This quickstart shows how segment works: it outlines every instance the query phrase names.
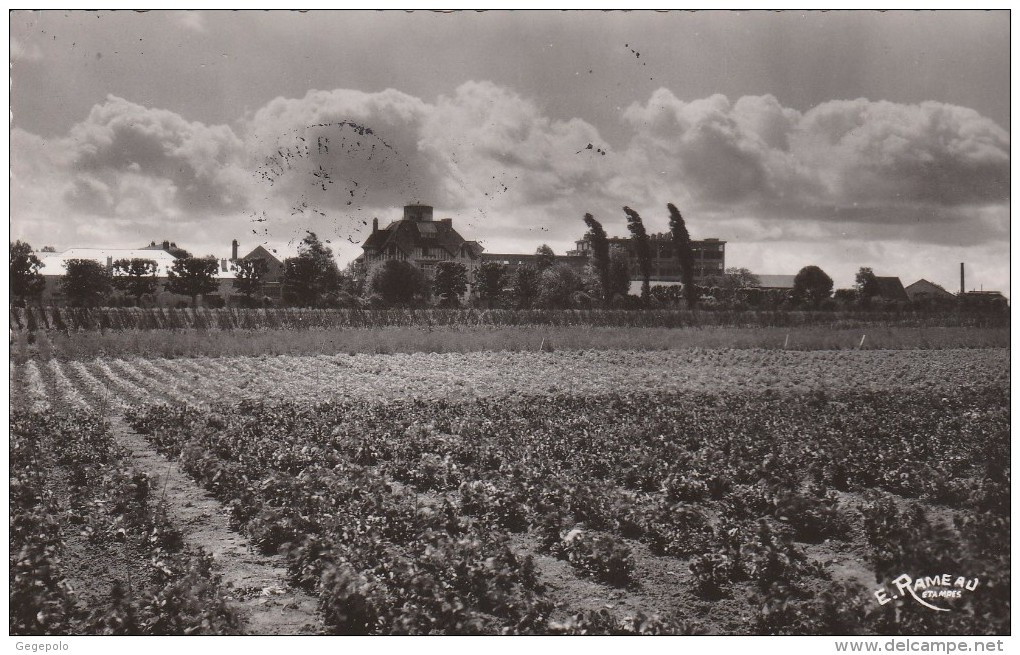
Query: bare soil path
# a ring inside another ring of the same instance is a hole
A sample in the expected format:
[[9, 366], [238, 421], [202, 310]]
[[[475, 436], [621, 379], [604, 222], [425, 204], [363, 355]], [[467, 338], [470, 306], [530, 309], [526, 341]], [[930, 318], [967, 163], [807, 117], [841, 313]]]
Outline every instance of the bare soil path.
[[246, 633], [261, 635], [319, 634], [323, 628], [316, 614], [317, 599], [289, 585], [282, 557], [259, 555], [244, 536], [230, 529], [228, 516], [222, 505], [202, 489], [172, 462], [158, 452], [119, 415], [109, 417], [111, 432], [118, 443], [129, 451], [132, 465], [158, 482], [155, 487], [167, 502], [167, 511], [190, 545], [199, 547], [211, 554], [223, 585], [232, 598], [234, 606], [246, 624]]

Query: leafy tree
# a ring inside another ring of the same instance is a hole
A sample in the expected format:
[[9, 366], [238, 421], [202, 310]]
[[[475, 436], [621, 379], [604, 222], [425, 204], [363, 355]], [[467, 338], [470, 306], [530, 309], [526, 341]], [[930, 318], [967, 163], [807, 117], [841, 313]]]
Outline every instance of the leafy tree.
[[284, 301], [297, 306], [315, 307], [333, 304], [340, 290], [341, 274], [333, 256], [332, 250], [321, 242], [315, 233], [308, 231], [298, 247], [299, 256], [285, 260], [283, 280]]
[[298, 256], [285, 259], [282, 280], [282, 293], [283, 301], [289, 305], [303, 307], [315, 307], [317, 299], [314, 286], [315, 270], [315, 263], [312, 259]]
[[171, 243], [167, 251], [170, 254], [179, 259], [187, 259], [193, 257], [192, 253], [183, 248], [178, 247], [176, 243]]
[[366, 276], [363, 269], [359, 263], [351, 260], [341, 273], [341, 291], [351, 295], [359, 297], [364, 295], [366, 283]]
[[542, 307], [563, 309], [571, 306], [572, 298], [575, 293], [583, 289], [584, 283], [581, 277], [573, 267], [564, 263], [549, 267], [540, 273], [538, 289], [538, 302]]
[[794, 278], [793, 298], [796, 302], [805, 302], [816, 307], [821, 301], [830, 297], [833, 287], [833, 281], [823, 270], [816, 266], [810, 265], [801, 269]]
[[27, 298], [38, 298], [41, 294], [45, 287], [45, 279], [39, 271], [43, 264], [33, 252], [30, 245], [19, 240], [10, 244], [10, 254], [9, 271], [11, 296], [23, 301]]
[[879, 286], [877, 278], [870, 267], [861, 267], [855, 277], [855, 288], [858, 294], [858, 297], [866, 303], [870, 302], [871, 298], [879, 294]]
[[197, 296], [212, 293], [218, 290], [216, 275], [219, 265], [216, 259], [210, 255], [204, 258], [192, 257], [176, 259], [168, 273], [168, 280], [163, 287], [171, 293], [190, 296], [192, 300], [192, 306], [197, 308]]
[[311, 260], [314, 264], [313, 268], [314, 274], [311, 282], [315, 296], [316, 304], [323, 300], [326, 296], [335, 295], [339, 290], [341, 274], [334, 258], [332, 250], [321, 242], [314, 232], [308, 231], [298, 248], [299, 256]]
[[707, 277], [704, 281], [705, 285], [711, 287], [717, 287], [724, 290], [731, 290], [751, 288], [760, 286], [760, 278], [745, 268], [727, 268], [723, 275], [711, 276]]
[[373, 267], [369, 273], [366, 286], [369, 292], [379, 294], [387, 304], [408, 303], [413, 300], [416, 296], [424, 294], [427, 288], [424, 276], [418, 268], [408, 262], [399, 260], [386, 260]]
[[726, 269], [724, 277], [724, 285], [733, 288], [750, 288], [759, 287], [761, 283], [759, 277], [746, 268], [735, 268], [731, 267]]
[[589, 257], [581, 272], [583, 288], [588, 297], [602, 299], [605, 295], [602, 277], [593, 258]]
[[154, 294], [157, 289], [157, 279], [158, 265], [156, 261], [142, 258], [133, 258], [131, 259], [119, 259], [113, 262], [112, 269], [113, 276], [112, 280], [114, 287], [123, 292], [134, 297], [138, 302], [144, 294]]
[[608, 286], [606, 290], [606, 294], [608, 298], [613, 299], [618, 296], [625, 297], [629, 294], [631, 277], [630, 264], [628, 254], [624, 248], [617, 246], [610, 249], [608, 269]]
[[667, 206], [670, 216], [670, 227], [673, 244], [681, 269], [681, 277], [688, 308], [692, 310], [696, 306], [698, 295], [694, 280], [694, 259], [690, 236], [683, 218], [679, 210], [670, 202]]
[[528, 309], [532, 307], [538, 298], [540, 279], [540, 272], [534, 268], [527, 266], [521, 266], [517, 268], [512, 277], [512, 293], [515, 307], [519, 309]]
[[758, 307], [763, 303], [765, 294], [761, 288], [751, 286], [753, 287], [744, 287], [737, 290], [735, 296], [739, 301], [744, 302], [753, 307]]
[[539, 273], [555, 263], [555, 253], [548, 245], [543, 244], [537, 248], [536, 253], [535, 267]]
[[649, 239], [641, 218], [639, 214], [629, 207], [625, 206], [623, 210], [627, 216], [627, 226], [632, 236], [631, 241], [633, 245], [642, 279], [641, 298], [648, 299], [650, 292], [650, 280], [652, 268], [652, 256]]
[[266, 273], [268, 269], [268, 264], [264, 259], [258, 258], [251, 259], [239, 259], [235, 261], [236, 272], [232, 287], [245, 297], [246, 303], [250, 304], [253, 295], [262, 293]]
[[833, 298], [838, 302], [849, 305], [858, 300], [859, 296], [859, 291], [856, 289], [838, 289], [834, 291]]
[[440, 299], [442, 306], [458, 306], [460, 299], [467, 291], [467, 268], [463, 263], [443, 261], [437, 265], [435, 277], [433, 281], [433, 291]]
[[592, 253], [589, 263], [597, 276], [602, 298], [608, 302], [612, 297], [610, 290], [609, 269], [609, 245], [607, 235], [600, 222], [595, 219], [590, 213], [586, 213], [583, 220], [589, 229], [585, 237], [591, 244]]
[[334, 259], [333, 254], [331, 249], [320, 241], [314, 232], [308, 231], [298, 247], [299, 256], [303, 256], [314, 261], [318, 270], [325, 273], [328, 273], [334, 270], [339, 271]]
[[60, 282], [62, 290], [72, 305], [89, 307], [100, 305], [111, 289], [111, 275], [105, 266], [93, 260], [87, 259], [72, 259], [65, 262], [65, 273]]
[[506, 276], [506, 266], [500, 262], [485, 261], [475, 271], [475, 287], [478, 291], [480, 299], [490, 308], [499, 301], [503, 293], [503, 289]]
[[55, 247], [46, 245], [48, 246], [46, 246], [42, 247], [41, 252], [50, 253], [55, 253], [57, 252]]
[[682, 287], [671, 285], [667, 286], [666, 285], [653, 287], [650, 292], [651, 298], [660, 303], [668, 305], [678, 305], [683, 300]]

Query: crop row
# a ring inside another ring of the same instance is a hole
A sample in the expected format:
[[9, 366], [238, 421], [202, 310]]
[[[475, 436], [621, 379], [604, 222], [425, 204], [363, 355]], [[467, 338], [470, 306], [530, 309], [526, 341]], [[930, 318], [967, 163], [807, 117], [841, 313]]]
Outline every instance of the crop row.
[[[121, 452], [110, 437], [106, 424], [94, 414], [84, 412], [72, 419], [53, 419], [38, 413], [14, 412], [11, 417], [10, 573], [10, 633], [22, 635], [83, 634], [118, 634], [151, 635], [237, 633], [241, 628], [217, 582], [209, 556], [186, 546], [182, 536], [153, 496], [153, 481], [128, 467]], [[116, 573], [106, 589], [100, 580], [84, 578], [82, 561], [95, 558], [109, 562]], [[140, 579], [131, 575], [140, 568], [145, 575]], [[75, 591], [72, 578], [84, 585]]]
[[1008, 317], [970, 313], [938, 314], [909, 312], [729, 311], [650, 310], [635, 311], [605, 310], [394, 309], [382, 310], [337, 309], [329, 310], [301, 309], [235, 309], [107, 308], [30, 307], [10, 309], [10, 330], [33, 332], [44, 330], [77, 331], [120, 330], [226, 330], [329, 329], [396, 327], [553, 326], [650, 327], [671, 328], [705, 326], [787, 327], [817, 325], [850, 328], [864, 325], [988, 327], [1008, 325]]
[[[130, 421], [229, 507], [236, 525], [267, 552], [285, 551], [295, 583], [317, 591], [325, 620], [334, 631], [379, 633], [572, 632], [685, 632], [694, 628], [682, 618], [582, 613], [550, 603], [529, 553], [512, 547], [514, 533], [534, 545], [534, 553], [566, 559], [578, 574], [607, 585], [631, 588], [651, 583], [635, 578], [637, 545], [688, 564], [692, 593], [706, 601], [749, 592], [758, 610], [746, 630], [761, 633], [989, 633], [1008, 628], [1009, 553], [1008, 394], [1000, 387], [932, 395], [923, 391], [819, 393], [801, 396], [643, 393], [593, 396], [559, 395], [519, 399], [415, 400], [385, 403], [350, 401], [317, 405], [245, 403], [202, 410], [155, 406], [131, 413]], [[894, 607], [879, 607], [857, 586], [831, 578], [824, 565], [806, 554], [804, 545], [829, 540], [862, 543], [878, 583], [905, 571], [919, 576], [950, 563], [986, 580], [989, 588], [941, 625], [899, 600]], [[922, 508], [934, 502], [949, 504], [952, 526], [934, 519]]]
[[479, 397], [509, 397], [520, 393], [588, 395], [627, 391], [694, 392], [707, 389], [728, 392], [836, 393], [848, 390], [922, 390], [934, 394], [957, 389], [1007, 383], [1009, 376], [1008, 349], [920, 351], [817, 351], [737, 350], [499, 352], [432, 354], [242, 357], [160, 359], [132, 358], [98, 358], [86, 361], [34, 360], [12, 365], [13, 407], [40, 409], [69, 409], [115, 407], [153, 403], [204, 404], [252, 399], [266, 399], [313, 403], [351, 398], [380, 401], [419, 397], [461, 400]]

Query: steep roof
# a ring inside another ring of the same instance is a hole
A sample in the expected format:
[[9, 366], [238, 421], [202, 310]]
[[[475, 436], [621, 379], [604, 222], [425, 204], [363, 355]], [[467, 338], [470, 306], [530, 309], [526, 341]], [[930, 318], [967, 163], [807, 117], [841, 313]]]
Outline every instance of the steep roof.
[[920, 295], [928, 295], [940, 297], [953, 298], [953, 294], [940, 285], [933, 283], [925, 279], [920, 279], [905, 287], [905, 291], [910, 298]]
[[477, 242], [467, 241], [452, 227], [452, 222], [448, 220], [422, 220], [402, 219], [393, 222], [369, 235], [362, 246], [363, 250], [372, 250], [381, 251], [393, 246], [409, 257], [417, 247], [438, 247], [447, 251], [451, 257], [461, 257], [461, 250], [466, 244], [469, 257], [477, 257], [482, 248]]
[[369, 235], [363, 244], [362, 249], [381, 249], [386, 242], [390, 235], [389, 226], [387, 228], [378, 230]]
[[897, 277], [875, 277], [878, 289], [877, 296], [888, 300], [910, 300], [899, 278]]
[[472, 240], [464, 242], [463, 246], [470, 254], [472, 258], [477, 258], [482, 256], [483, 251], [484, 247], [480, 245], [477, 241]]
[[245, 260], [252, 259], [267, 259], [282, 264], [280, 260], [263, 246], [259, 245], [241, 259]]

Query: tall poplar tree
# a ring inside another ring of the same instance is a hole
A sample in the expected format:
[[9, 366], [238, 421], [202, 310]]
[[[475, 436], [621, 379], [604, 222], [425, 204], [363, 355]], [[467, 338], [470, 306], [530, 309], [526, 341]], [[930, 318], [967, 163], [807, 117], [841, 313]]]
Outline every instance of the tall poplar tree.
[[642, 219], [638, 213], [625, 205], [623, 210], [627, 216], [627, 226], [632, 236], [632, 242], [642, 278], [642, 286], [641, 295], [642, 299], [648, 299], [650, 292], [650, 281], [652, 266], [651, 250], [648, 235], [643, 225]]
[[690, 236], [686, 226], [685, 221], [678, 209], [670, 202], [667, 206], [670, 214], [670, 226], [673, 246], [681, 268], [681, 276], [688, 308], [693, 310], [696, 306], [698, 295], [694, 280], [694, 259]]

